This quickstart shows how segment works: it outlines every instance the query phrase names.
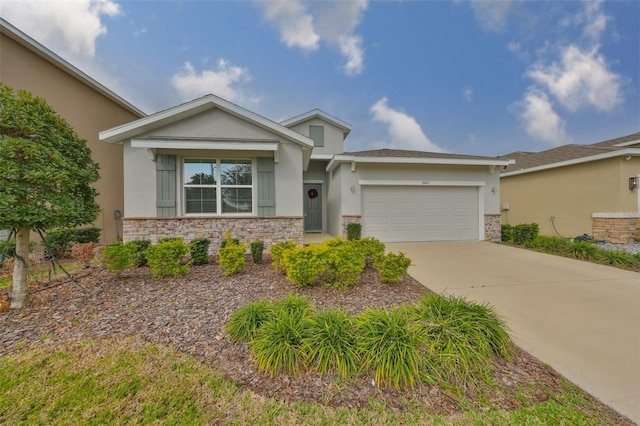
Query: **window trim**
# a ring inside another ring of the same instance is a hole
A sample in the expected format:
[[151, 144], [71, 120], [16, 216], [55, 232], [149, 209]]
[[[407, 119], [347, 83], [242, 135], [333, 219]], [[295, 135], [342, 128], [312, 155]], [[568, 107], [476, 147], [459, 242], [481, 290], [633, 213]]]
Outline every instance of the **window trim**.
[[[226, 217], [241, 216], [245, 217], [257, 215], [257, 171], [256, 158], [226, 156], [222, 157], [209, 157], [183, 156], [180, 160], [179, 184], [181, 192], [179, 209], [183, 216], [194, 217]], [[189, 187], [202, 188], [216, 188], [216, 213], [186, 213], [186, 190], [187, 186], [184, 175], [185, 169], [185, 162], [188, 160], [195, 160], [215, 162], [216, 168], [215, 184], [211, 185], [189, 185]], [[234, 212], [226, 213], [222, 211], [222, 188], [251, 188], [251, 212]], [[225, 161], [248, 161], [251, 166], [251, 185], [234, 185], [222, 184], [221, 176], [222, 170], [221, 164]]]

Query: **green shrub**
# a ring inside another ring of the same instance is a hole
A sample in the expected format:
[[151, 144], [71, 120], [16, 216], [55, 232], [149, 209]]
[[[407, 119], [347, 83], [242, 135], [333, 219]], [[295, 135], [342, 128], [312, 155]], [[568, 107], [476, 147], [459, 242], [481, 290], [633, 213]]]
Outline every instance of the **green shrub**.
[[284, 262], [284, 257], [285, 253], [296, 248], [296, 244], [293, 242], [284, 242], [272, 245], [270, 249], [270, 254], [272, 259], [272, 263], [277, 272], [282, 273], [286, 273], [286, 268]]
[[538, 236], [539, 230], [539, 226], [535, 222], [530, 224], [519, 224], [514, 227], [513, 232], [513, 243], [520, 245], [522, 245], [527, 242], [532, 241]]
[[136, 262], [137, 246], [131, 242], [127, 243], [118, 242], [106, 246], [103, 250], [103, 260], [109, 272], [117, 275], [118, 276], [126, 269], [133, 267]]
[[340, 289], [344, 289], [357, 283], [365, 266], [365, 257], [361, 250], [354, 249], [353, 245], [348, 241], [341, 245], [333, 247], [327, 247], [319, 254], [322, 258], [325, 268], [320, 278], [326, 286]]
[[309, 333], [303, 342], [304, 350], [309, 368], [313, 369], [322, 375], [326, 375], [333, 371], [337, 372], [343, 377], [347, 378], [355, 375], [359, 368], [359, 359], [356, 347], [357, 339], [357, 334], [354, 327], [354, 321], [344, 310], [340, 309], [329, 308], [314, 315], [310, 318]]
[[45, 245], [56, 258], [63, 258], [70, 250], [74, 243], [86, 243], [88, 242], [99, 243], [101, 230], [99, 228], [91, 227], [89, 228], [67, 228], [48, 231], [44, 239], [45, 241]]
[[74, 241], [78, 243], [85, 243], [92, 242], [98, 244], [100, 240], [101, 229], [93, 227], [89, 227], [87, 228], [80, 228], [74, 229]]
[[248, 304], [233, 313], [230, 318], [226, 326], [226, 330], [228, 335], [229, 340], [236, 343], [241, 342], [250, 342], [255, 338], [257, 331], [263, 323], [272, 320], [274, 313], [274, 306], [268, 299], [262, 299]]
[[208, 252], [210, 241], [208, 238], [200, 238], [192, 241], [189, 245], [189, 250], [192, 264], [197, 265], [201, 265], [208, 264], [210, 260], [210, 256]]
[[568, 245], [566, 251], [566, 255], [573, 258], [583, 260], [595, 260], [599, 258], [601, 250], [595, 245], [591, 242], [583, 241], [578, 242], [574, 242]]
[[255, 241], [250, 243], [250, 248], [252, 259], [254, 263], [255, 264], [262, 264], [263, 262], [263, 256], [264, 242], [262, 241]]
[[270, 320], [264, 322], [257, 330], [255, 337], [252, 341], [251, 350], [254, 357], [254, 362], [257, 370], [265, 372], [274, 377], [281, 373], [296, 376], [305, 365], [306, 357], [303, 344], [310, 334], [310, 311], [308, 303], [305, 299], [289, 295], [285, 300], [275, 304], [273, 316]]
[[224, 270], [224, 274], [227, 276], [237, 273], [243, 270], [246, 264], [245, 253], [247, 248], [245, 244], [241, 244], [234, 239], [231, 238], [228, 232], [226, 237], [218, 252], [219, 254], [219, 265]]
[[145, 254], [152, 272], [155, 279], [161, 279], [167, 277], [177, 277], [186, 274], [189, 268], [188, 265], [183, 264], [188, 248], [181, 239], [169, 239], [163, 241], [156, 245], [152, 245], [146, 250]]
[[145, 254], [146, 250], [151, 246], [151, 241], [147, 239], [141, 240], [134, 240], [129, 242], [134, 245], [136, 249], [135, 260], [135, 265], [139, 267], [148, 266], [148, 261]]
[[164, 243], [166, 242], [183, 241], [183, 239], [184, 238], [175, 236], [173, 237], [165, 237], [158, 239], [158, 244]]
[[364, 256], [365, 262], [367, 266], [371, 266], [381, 257], [385, 254], [385, 245], [381, 242], [375, 238], [371, 237], [366, 237], [356, 240], [348, 241], [348, 243], [353, 250], [358, 250]]
[[379, 258], [374, 265], [375, 269], [379, 271], [381, 277], [381, 281], [385, 283], [396, 283], [404, 276], [408, 275], [408, 269], [411, 264], [411, 260], [404, 255], [401, 251], [399, 254], [389, 253]]
[[512, 243], [514, 240], [514, 228], [512, 225], [506, 224], [502, 224], [501, 227], [501, 238], [502, 242], [508, 242]]
[[0, 259], [0, 265], [6, 259], [11, 258], [15, 256], [15, 247], [16, 243], [14, 238], [10, 240], [4, 240], [0, 241], [0, 256], [5, 256]]
[[426, 334], [422, 371], [427, 381], [439, 381], [460, 386], [475, 385], [479, 379], [490, 383], [493, 368], [493, 357], [498, 356], [508, 360], [512, 359], [515, 348], [508, 334], [506, 326], [491, 307], [470, 302], [461, 297], [431, 294], [424, 297], [417, 303], [412, 308], [423, 326]]
[[602, 263], [619, 267], [624, 266], [632, 266], [638, 264], [638, 258], [632, 254], [622, 250], [617, 250], [613, 251], [600, 249], [599, 254], [599, 258]]
[[384, 309], [386, 308], [365, 311], [356, 318], [356, 326], [358, 334], [357, 350], [362, 361], [362, 368], [366, 371], [373, 371], [375, 375], [375, 382], [377, 386], [412, 387], [420, 378], [421, 356], [420, 347], [424, 339], [424, 328], [411, 317], [408, 310], [399, 308]]
[[300, 286], [309, 286], [318, 284], [328, 269], [327, 260], [325, 255], [327, 247], [315, 245], [305, 247], [298, 247], [284, 252], [284, 257], [282, 261], [286, 271], [287, 277], [290, 281]]
[[557, 255], [564, 255], [567, 253], [568, 247], [572, 244], [571, 241], [562, 238], [542, 236], [538, 235], [534, 240], [526, 242], [524, 246], [528, 248], [550, 254]]
[[521, 245], [522, 245], [528, 242], [532, 242], [538, 236], [539, 230], [539, 226], [535, 222], [530, 224], [519, 224], [514, 226], [506, 224], [501, 225], [501, 241]]
[[60, 229], [47, 232], [47, 233], [44, 239], [45, 244], [50, 253], [57, 258], [62, 258], [70, 250], [75, 238], [75, 233], [73, 229]]
[[360, 223], [348, 223], [347, 226], [347, 240], [357, 240], [361, 238], [361, 234], [362, 226]]
[[224, 248], [228, 246], [229, 245], [240, 245], [240, 239], [236, 238], [229, 238], [228, 236], [223, 240], [222, 240], [220, 244], [220, 248]]

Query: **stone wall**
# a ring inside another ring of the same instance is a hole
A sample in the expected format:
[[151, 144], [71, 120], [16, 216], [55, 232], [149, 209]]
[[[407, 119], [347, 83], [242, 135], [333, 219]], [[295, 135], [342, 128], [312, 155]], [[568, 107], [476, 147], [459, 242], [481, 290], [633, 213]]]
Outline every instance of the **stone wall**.
[[623, 244], [633, 242], [635, 238], [640, 237], [640, 213], [635, 213], [594, 213], [592, 216], [592, 234], [595, 240], [602, 240], [613, 243]]
[[227, 232], [231, 232], [231, 236], [244, 242], [263, 241], [266, 249], [279, 242], [292, 241], [299, 245], [303, 244], [303, 217], [163, 217], [159, 218], [123, 218], [123, 238], [125, 242], [133, 240], [147, 239], [155, 243], [161, 238], [170, 237], [182, 237], [186, 244], [197, 238], [207, 238], [211, 240], [210, 253], [216, 252]]
[[361, 215], [343, 215], [342, 218], [342, 236], [345, 240], [347, 237], [347, 227], [349, 223], [361, 223]]
[[485, 234], [485, 240], [493, 242], [501, 242], [501, 214], [485, 214], [484, 224]]

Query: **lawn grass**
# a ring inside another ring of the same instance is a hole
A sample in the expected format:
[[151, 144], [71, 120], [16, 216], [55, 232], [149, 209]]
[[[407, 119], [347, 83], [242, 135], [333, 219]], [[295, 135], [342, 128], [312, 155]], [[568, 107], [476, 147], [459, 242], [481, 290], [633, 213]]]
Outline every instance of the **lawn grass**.
[[0, 358], [0, 424], [190, 424], [277, 424], [282, 425], [303, 424], [307, 425], [404, 424], [441, 425], [493, 424], [500, 425], [523, 424], [560, 424], [583, 425], [611, 424], [609, 413], [588, 398], [576, 387], [567, 382], [564, 391], [539, 404], [523, 401], [523, 408], [507, 411], [486, 407], [449, 416], [431, 415], [425, 407], [416, 403], [406, 412], [397, 412], [377, 403], [366, 409], [337, 409], [318, 404], [300, 402], [291, 404], [240, 389], [211, 368], [170, 347], [144, 341], [140, 338], [131, 337], [116, 339], [87, 341], [58, 346], [48, 345]]

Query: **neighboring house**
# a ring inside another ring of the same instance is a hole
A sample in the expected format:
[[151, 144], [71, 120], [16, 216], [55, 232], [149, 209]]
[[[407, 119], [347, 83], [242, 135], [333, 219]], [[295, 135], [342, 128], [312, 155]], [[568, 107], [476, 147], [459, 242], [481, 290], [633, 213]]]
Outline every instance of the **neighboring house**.
[[508, 160], [483, 157], [395, 150], [380, 150], [344, 153], [344, 141], [351, 131], [349, 124], [318, 109], [277, 123], [213, 95], [206, 96], [111, 129], [100, 132], [100, 140], [124, 147], [124, 239], [156, 239], [168, 236], [183, 236], [187, 242], [200, 237], [209, 237], [216, 248], [227, 231], [245, 241], [263, 240], [268, 245], [287, 240], [302, 243], [305, 232], [323, 232], [337, 236], [344, 235], [349, 222], [360, 222], [363, 226], [363, 235], [376, 237], [383, 241], [497, 240], [500, 236], [499, 169], [510, 164]]
[[16, 90], [24, 89], [46, 100], [74, 129], [81, 138], [86, 139], [94, 160], [100, 165], [100, 178], [94, 186], [99, 193], [97, 201], [101, 207], [100, 215], [93, 225], [102, 229], [102, 239], [107, 242], [112, 242], [122, 235], [121, 221], [114, 218], [114, 210], [123, 211], [123, 169], [122, 146], [100, 143], [97, 136], [100, 130], [118, 125], [144, 116], [144, 113], [49, 50], [4, 20], [0, 19], [0, 81]]
[[538, 222], [541, 234], [572, 238], [586, 233], [596, 238], [613, 242], [629, 242], [640, 235], [640, 193], [637, 182], [640, 176], [640, 132], [626, 136], [589, 145], [570, 144], [540, 152], [517, 152], [506, 155], [501, 158], [515, 159], [516, 163], [501, 171], [501, 183], [502, 223], [514, 224]]

